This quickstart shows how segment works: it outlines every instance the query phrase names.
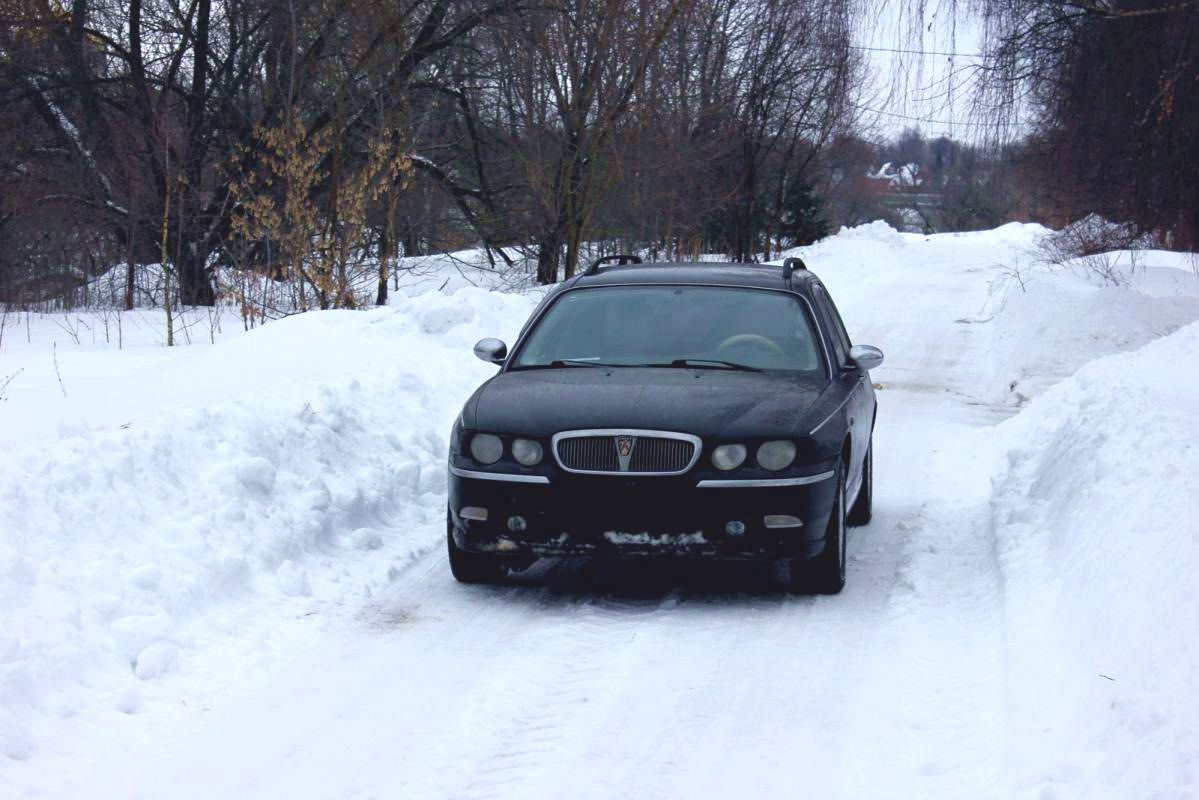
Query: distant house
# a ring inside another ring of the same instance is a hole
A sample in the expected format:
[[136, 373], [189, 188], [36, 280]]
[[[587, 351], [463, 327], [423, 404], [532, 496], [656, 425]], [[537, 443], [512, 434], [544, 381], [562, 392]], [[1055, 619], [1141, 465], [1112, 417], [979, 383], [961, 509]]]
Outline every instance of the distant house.
[[918, 164], [910, 163], [895, 167], [892, 162], [886, 162], [877, 172], [869, 175], [872, 179], [885, 182], [890, 189], [909, 189], [921, 186], [924, 182], [919, 176], [920, 168]]
[[896, 165], [892, 162], [886, 162], [875, 172], [869, 172], [865, 178], [878, 187], [884, 203], [902, 222], [902, 231], [916, 233], [933, 233], [938, 227], [937, 220], [943, 204], [943, 192], [927, 184], [921, 175], [921, 165], [914, 163]]

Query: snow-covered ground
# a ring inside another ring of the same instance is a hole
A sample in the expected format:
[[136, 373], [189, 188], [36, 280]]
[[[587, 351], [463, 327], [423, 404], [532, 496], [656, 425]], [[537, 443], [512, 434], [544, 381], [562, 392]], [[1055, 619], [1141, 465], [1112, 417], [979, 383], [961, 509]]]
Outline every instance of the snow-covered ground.
[[459, 587], [443, 558], [445, 437], [464, 397], [492, 371], [469, 353], [481, 335], [514, 336], [537, 297], [472, 287], [469, 272], [430, 269], [383, 310], [302, 314], [242, 333], [240, 320], [193, 315], [189, 346], [166, 349], [161, 318], [147, 310], [116, 316], [9, 314], [0, 344], [0, 798], [646, 797], [805, 796], [829, 798], [1190, 798], [1199, 793], [1199, 526], [1199, 382], [1190, 363], [1199, 353], [1199, 277], [1187, 256], [1147, 253], [1118, 288], [1080, 264], [1049, 268], [1032, 264], [1040, 227], [1013, 224], [991, 232], [927, 237], [899, 234], [876, 222], [797, 251], [827, 282], [856, 340], [882, 346], [875, 522], [851, 535], [849, 587], [837, 598], [794, 597], [771, 586], [769, 569], [742, 564], [657, 566], [543, 562], [505, 587]]

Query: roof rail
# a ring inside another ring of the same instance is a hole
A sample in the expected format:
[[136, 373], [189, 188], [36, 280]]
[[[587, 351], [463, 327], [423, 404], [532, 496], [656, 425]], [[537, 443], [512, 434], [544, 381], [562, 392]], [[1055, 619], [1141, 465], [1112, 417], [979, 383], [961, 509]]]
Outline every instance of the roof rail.
[[602, 257], [596, 260], [585, 270], [584, 275], [592, 275], [599, 272], [601, 265], [615, 262], [619, 266], [624, 266], [628, 264], [638, 264], [642, 263], [641, 257], [635, 255], [625, 254], [619, 254]]
[[783, 278], [785, 282], [790, 282], [792, 275], [795, 270], [806, 271], [808, 270], [803, 260], [797, 257], [789, 257], [784, 260], [783, 265]]

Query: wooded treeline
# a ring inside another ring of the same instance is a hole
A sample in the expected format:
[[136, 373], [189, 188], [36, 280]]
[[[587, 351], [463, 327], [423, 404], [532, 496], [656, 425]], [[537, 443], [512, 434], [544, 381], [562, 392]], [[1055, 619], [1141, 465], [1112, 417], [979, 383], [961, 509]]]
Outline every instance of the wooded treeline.
[[[141, 265], [164, 264], [155, 302], [206, 305], [238, 288], [220, 285], [221, 274], [259, 275], [294, 285], [297, 308], [342, 307], [384, 301], [398, 257], [482, 246], [495, 265], [529, 271], [545, 283], [572, 275], [583, 256], [618, 248], [670, 259], [720, 252], [735, 260], [762, 260], [844, 225], [880, 218], [930, 231], [987, 227], [1016, 217], [1061, 224], [1094, 212], [1179, 247], [1197, 246], [1199, 165], [1199, 4], [1194, 0], [978, 0], [988, 29], [980, 102], [993, 120], [1015, 111], [1035, 121], [1026, 140], [957, 142], [906, 134], [879, 145], [858, 128], [860, 93], [870, 84], [850, 33], [881, 8], [916, 16], [932, 13], [923, 0], [413, 0], [405, 5], [381, 0], [0, 0], [0, 301], [21, 302], [63, 296], [96, 275], [121, 271], [130, 308]], [[905, 212], [876, 175], [881, 160], [922, 167], [921, 193], [937, 193], [935, 217], [919, 197]]]
[[323, 307], [361, 303], [349, 288], [364, 263], [379, 271], [377, 301], [385, 300], [388, 264], [397, 256], [483, 243], [498, 260], [525, 252], [545, 283], [574, 273], [584, 241], [650, 249], [663, 256], [718, 252], [750, 261], [825, 232], [812, 191], [821, 155], [851, 124], [850, 91], [861, 70], [849, 42], [852, 4], [809, 0], [415, 0], [409, 4], [360, 0], [3, 0], [0, 31], [0, 256], [7, 295], [65, 284], [114, 267], [129, 270], [130, 306], [135, 265], [163, 262], [183, 304], [211, 304], [216, 266], [252, 269], [301, 283], [303, 303]]
[[994, 118], [1018, 112], [1033, 114], [1033, 132], [1023, 147], [1020, 163], [1026, 188], [1037, 197], [1032, 204], [1058, 222], [1094, 213], [1112, 221], [1127, 224], [1133, 237], [1150, 231], [1167, 245], [1182, 249], [1199, 249], [1199, 0], [980, 0], [987, 31], [986, 63], [982, 75], [982, 108]]

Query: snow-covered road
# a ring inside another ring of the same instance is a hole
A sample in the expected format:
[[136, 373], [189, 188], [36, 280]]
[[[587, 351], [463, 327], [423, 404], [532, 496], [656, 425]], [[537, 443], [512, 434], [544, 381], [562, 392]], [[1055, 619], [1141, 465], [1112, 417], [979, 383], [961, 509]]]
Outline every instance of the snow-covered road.
[[[21, 788], [31, 796], [109, 798], [281, 798], [768, 797], [885, 798], [1131, 797], [1086, 771], [1085, 759], [1062, 753], [1044, 773], [1012, 768], [1021, 751], [1015, 736], [1039, 723], [1016, 714], [1023, 678], [1009, 674], [1014, 638], [991, 484], [1002, 447], [994, 426], [1018, 410], [1003, 398], [1002, 330], [979, 315], [995, 303], [987, 252], [1003, 239], [999, 234], [964, 245], [946, 236], [924, 244], [906, 269], [822, 271], [857, 341], [884, 347], [888, 362], [872, 376], [880, 386], [874, 522], [850, 534], [848, 586], [839, 597], [789, 595], [771, 568], [756, 565], [542, 562], [498, 588], [454, 584], [438, 543], [443, 530], [435, 513], [420, 523], [421, 554], [366, 601], [313, 611], [310, 619], [293, 621], [263, 669], [242, 674], [219, 643], [190, 665], [195, 681], [226, 667], [202, 712], [158, 713], [123, 742], [92, 735], [88, 757], [46, 756], [59, 769], [20, 772]], [[1163, 797], [1186, 797], [1193, 770], [1166, 775]], [[896, 244], [883, 240], [861, 250], [862, 264], [885, 257]], [[1176, 765], [1184, 741], [1174, 738], [1163, 755]], [[1044, 726], [1072, 724], [1059, 714], [1045, 717]], [[820, 269], [820, 249], [804, 255]]]

